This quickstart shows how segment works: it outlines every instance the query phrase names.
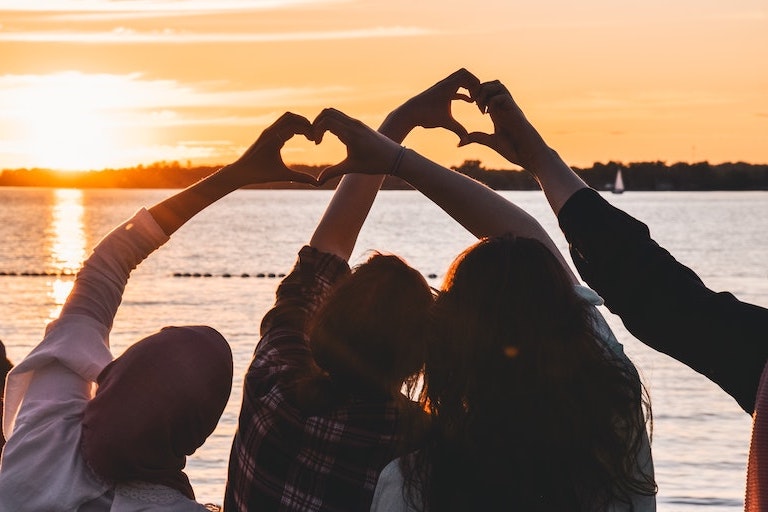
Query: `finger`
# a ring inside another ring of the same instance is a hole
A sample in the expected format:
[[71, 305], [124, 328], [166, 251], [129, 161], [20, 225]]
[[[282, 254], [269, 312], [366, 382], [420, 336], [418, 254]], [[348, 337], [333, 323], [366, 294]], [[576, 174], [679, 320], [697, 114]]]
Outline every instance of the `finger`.
[[356, 126], [358, 121], [335, 109], [325, 109], [313, 122], [314, 137], [321, 139], [323, 134], [327, 131], [335, 135], [340, 141], [346, 145], [351, 139], [351, 135]]
[[318, 184], [322, 185], [329, 181], [342, 175], [346, 174], [344, 167], [338, 164], [326, 168], [321, 172], [317, 179]]
[[466, 145], [461, 143], [467, 139], [468, 134], [467, 130], [463, 126], [463, 125], [451, 117], [450, 120], [446, 122], [445, 128], [451, 131], [456, 134], [459, 138], [459, 146]]
[[474, 100], [469, 95], [462, 93], [457, 93], [459, 92], [455, 93], [452, 99], [453, 100], [459, 100], [471, 103]]
[[339, 125], [342, 113], [336, 109], [332, 108], [324, 108], [312, 122], [312, 132], [313, 134], [312, 139], [317, 145], [321, 142], [326, 131], [331, 131], [338, 136], [339, 135], [332, 131], [330, 127]]
[[318, 179], [311, 175], [298, 171], [290, 170], [288, 177], [290, 181], [308, 184], [316, 186], [318, 183]]
[[474, 74], [470, 72], [465, 68], [462, 68], [454, 73], [455, 79], [460, 86], [466, 89], [470, 92], [470, 96], [474, 96], [474, 92], [476, 91], [479, 86], [481, 82]]
[[276, 142], [279, 148], [281, 146], [294, 135], [294, 131], [298, 129], [300, 134], [301, 130], [300, 127], [299, 129], [301, 116], [288, 112], [286, 112], [280, 116], [277, 120], [264, 130], [262, 135]]
[[478, 87], [477, 95], [475, 96], [475, 100], [482, 113], [487, 113], [487, 103], [492, 96], [502, 93], [509, 93], [500, 81], [494, 80], [495, 81], [485, 82]]
[[489, 98], [486, 104], [486, 111], [492, 114], [497, 112], [501, 110], [509, 110], [514, 109], [516, 105], [513, 100], [511, 96], [507, 93], [499, 93]]
[[495, 139], [493, 135], [487, 133], [481, 132], [470, 132], [465, 139], [465, 144], [460, 144], [460, 146], [472, 143], [475, 143], [483, 145], [495, 150]]
[[308, 119], [300, 115], [289, 112], [287, 112], [275, 123], [284, 142], [285, 141], [298, 134], [304, 135], [307, 139], [311, 139], [312, 133], [312, 125]]

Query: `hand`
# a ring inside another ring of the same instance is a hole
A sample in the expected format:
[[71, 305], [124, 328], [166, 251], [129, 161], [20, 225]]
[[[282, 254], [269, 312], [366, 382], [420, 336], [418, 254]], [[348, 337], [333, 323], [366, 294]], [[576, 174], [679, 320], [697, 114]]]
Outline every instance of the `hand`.
[[312, 124], [305, 118], [287, 111], [270, 126], [266, 128], [250, 148], [235, 162], [227, 166], [227, 170], [235, 173], [237, 179], [246, 184], [286, 181], [292, 181], [317, 185], [317, 180], [313, 176], [290, 169], [283, 161], [280, 151], [284, 144], [295, 135], [304, 135], [308, 140], [312, 140]]
[[489, 113], [494, 125], [494, 133], [473, 132], [468, 134], [467, 138], [468, 142], [481, 144], [489, 147], [510, 161], [532, 171], [537, 156], [551, 151], [537, 131], [526, 118], [513, 99], [506, 87], [500, 81], [483, 82], [478, 88], [474, 98], [482, 113]]
[[341, 162], [324, 169], [318, 179], [319, 184], [346, 173], [385, 174], [391, 172], [401, 150], [401, 146], [387, 137], [372, 129], [361, 122], [335, 109], [327, 108], [322, 111], [313, 122], [313, 138], [316, 144], [320, 143], [326, 130], [332, 133], [347, 147], [347, 157]]
[[410, 131], [413, 127], [420, 126], [426, 128], [445, 128], [456, 134], [460, 140], [459, 145], [468, 144], [466, 129], [452, 117], [451, 104], [454, 100], [459, 100], [469, 102], [473, 101], [471, 97], [458, 91], [462, 88], [467, 89], [471, 96], [480, 85], [480, 81], [466, 69], [462, 68], [437, 83], [423, 92], [412, 98], [396, 109], [388, 117], [387, 122], [403, 125], [405, 131]]

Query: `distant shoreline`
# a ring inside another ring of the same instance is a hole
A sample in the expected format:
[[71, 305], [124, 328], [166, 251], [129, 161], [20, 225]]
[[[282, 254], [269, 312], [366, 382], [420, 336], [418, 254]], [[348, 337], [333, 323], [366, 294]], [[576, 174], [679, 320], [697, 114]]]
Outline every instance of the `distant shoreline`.
[[[768, 190], [768, 164], [751, 164], [742, 162], [714, 164], [708, 162], [667, 164], [660, 161], [622, 164], [618, 162], [596, 163], [590, 168], [573, 168], [591, 186], [598, 190], [612, 190], [617, 171], [621, 170], [626, 191], [691, 191]], [[36, 187], [96, 189], [169, 189], [184, 188], [210, 174], [221, 166], [182, 167], [178, 162], [159, 162], [154, 164], [123, 169], [109, 169], [98, 171], [67, 172], [44, 169], [22, 169], [4, 170], [0, 172], [0, 187]], [[496, 190], [538, 190], [539, 186], [530, 174], [519, 169], [485, 169], [479, 160], [469, 160], [454, 169], [479, 181]], [[315, 189], [311, 186], [298, 183], [275, 183], [245, 187], [253, 189]], [[411, 188], [406, 182], [394, 177], [387, 177], [382, 188], [386, 190], [407, 190]], [[317, 176], [325, 166], [291, 165], [294, 169]], [[332, 180], [319, 188], [334, 189], [338, 180]]]

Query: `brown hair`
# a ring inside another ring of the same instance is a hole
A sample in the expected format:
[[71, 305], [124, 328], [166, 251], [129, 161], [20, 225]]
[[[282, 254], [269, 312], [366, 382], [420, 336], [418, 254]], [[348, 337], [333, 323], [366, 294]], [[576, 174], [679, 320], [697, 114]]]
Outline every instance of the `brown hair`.
[[386, 393], [398, 391], [406, 380], [418, 372], [423, 365], [424, 353], [424, 331], [433, 296], [423, 276], [396, 256], [376, 253], [364, 263], [355, 268], [352, 273], [333, 290], [310, 321], [309, 331], [310, 343], [317, 365], [336, 383], [344, 388]]

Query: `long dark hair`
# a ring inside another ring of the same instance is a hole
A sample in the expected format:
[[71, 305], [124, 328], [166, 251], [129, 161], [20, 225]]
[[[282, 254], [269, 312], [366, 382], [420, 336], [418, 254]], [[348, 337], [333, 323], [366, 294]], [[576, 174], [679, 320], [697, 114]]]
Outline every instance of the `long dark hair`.
[[637, 469], [645, 462], [637, 460], [645, 437], [644, 405], [650, 415], [649, 404], [634, 366], [599, 343], [591, 310], [576, 294], [570, 279], [553, 254], [537, 240], [507, 236], [485, 239], [463, 252], [451, 266], [433, 310], [421, 400], [433, 419], [433, 427], [422, 450], [403, 460], [407, 494], [416, 507], [433, 512], [447, 510], [478, 510], [565, 511], [604, 510], [614, 500], [630, 503], [630, 494], [655, 494], [655, 481]]

